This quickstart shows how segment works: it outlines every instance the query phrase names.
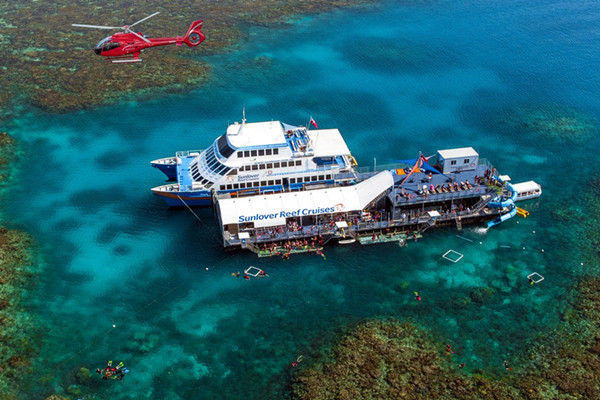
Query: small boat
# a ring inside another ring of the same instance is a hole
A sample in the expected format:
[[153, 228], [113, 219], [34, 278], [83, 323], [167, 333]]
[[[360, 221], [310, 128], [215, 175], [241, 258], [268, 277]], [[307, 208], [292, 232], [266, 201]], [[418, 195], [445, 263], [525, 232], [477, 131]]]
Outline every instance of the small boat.
[[350, 244], [356, 242], [356, 239], [352, 238], [348, 238], [344, 239], [341, 239], [337, 242], [340, 244]]
[[520, 183], [513, 184], [513, 189], [517, 192], [517, 196], [515, 201], [520, 201], [527, 200], [540, 197], [542, 193], [541, 185], [534, 181], [528, 181]]

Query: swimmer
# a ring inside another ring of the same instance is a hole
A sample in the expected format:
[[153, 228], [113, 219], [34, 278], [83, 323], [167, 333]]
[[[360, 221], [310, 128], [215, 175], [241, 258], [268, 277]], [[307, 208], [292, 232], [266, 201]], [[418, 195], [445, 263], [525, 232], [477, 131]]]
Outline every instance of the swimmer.
[[246, 273], [244, 276], [244, 279], [249, 280], [250, 278]]
[[532, 278], [530, 277], [528, 277], [528, 278], [530, 285], [534, 285], [534, 282]]
[[465, 367], [466, 363], [464, 363], [464, 362], [460, 364], [459, 367], [461, 369]]
[[418, 292], [414, 292], [415, 298], [417, 301], [421, 301], [421, 297], [420, 297]]
[[511, 366], [510, 368], [506, 360], [504, 360], [504, 366], [506, 370], [512, 370]]
[[296, 360], [297, 361], [292, 362], [292, 367], [295, 367], [302, 361], [303, 357], [301, 354]]

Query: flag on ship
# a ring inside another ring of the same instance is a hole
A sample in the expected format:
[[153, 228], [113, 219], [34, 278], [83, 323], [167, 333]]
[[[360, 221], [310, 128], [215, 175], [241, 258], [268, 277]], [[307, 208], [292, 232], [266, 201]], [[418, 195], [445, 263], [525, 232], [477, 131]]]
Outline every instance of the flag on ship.
[[318, 128], [318, 126], [316, 122], [312, 117], [311, 115], [310, 119], [309, 123], [310, 121], [310, 125], [311, 123], [317, 130]]

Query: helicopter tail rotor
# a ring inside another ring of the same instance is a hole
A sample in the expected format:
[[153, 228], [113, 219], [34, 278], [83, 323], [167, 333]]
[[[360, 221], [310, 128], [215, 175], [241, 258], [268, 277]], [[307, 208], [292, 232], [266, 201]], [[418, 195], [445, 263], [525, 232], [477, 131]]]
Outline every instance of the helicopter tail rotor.
[[183, 43], [190, 47], [193, 47], [197, 46], [205, 40], [205, 36], [201, 30], [203, 24], [203, 20], [197, 20], [192, 23], [185, 36], [183, 40]]

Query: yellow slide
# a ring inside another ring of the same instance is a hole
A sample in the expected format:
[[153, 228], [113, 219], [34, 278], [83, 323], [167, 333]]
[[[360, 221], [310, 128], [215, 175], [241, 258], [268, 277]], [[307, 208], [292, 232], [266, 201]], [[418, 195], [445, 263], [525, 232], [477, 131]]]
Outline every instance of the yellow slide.
[[525, 218], [529, 216], [529, 212], [528, 211], [521, 208], [517, 207], [517, 215], [518, 215]]

